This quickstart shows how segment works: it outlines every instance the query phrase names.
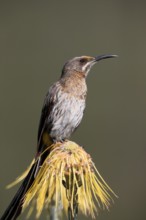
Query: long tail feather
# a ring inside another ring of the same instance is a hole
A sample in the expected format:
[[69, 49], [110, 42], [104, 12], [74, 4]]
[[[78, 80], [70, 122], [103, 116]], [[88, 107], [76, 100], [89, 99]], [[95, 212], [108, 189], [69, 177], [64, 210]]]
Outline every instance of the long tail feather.
[[[22, 183], [16, 194], [0, 219], [1, 220], [16, 220], [17, 218], [21, 213], [23, 207], [23, 203], [26, 192], [27, 192], [33, 183], [41, 165], [43, 164], [43, 162], [47, 156], [49, 154], [50, 150], [45, 151], [45, 148], [46, 148], [52, 144], [52, 143], [49, 138], [49, 135], [47, 134], [46, 133], [43, 141], [40, 137], [39, 145], [41, 146], [39, 153], [39, 154], [36, 155], [36, 159], [30, 170], [25, 178]], [[45, 140], [45, 144], [43, 143]], [[45, 152], [43, 153], [44, 150]]]
[[34, 180], [37, 167], [38, 166], [37, 163], [34, 163], [28, 174], [25, 178], [21, 185], [16, 194], [12, 200], [8, 207], [5, 211], [1, 218], [1, 220], [16, 220], [17, 218], [21, 213], [23, 204], [23, 200], [26, 193], [32, 184]]

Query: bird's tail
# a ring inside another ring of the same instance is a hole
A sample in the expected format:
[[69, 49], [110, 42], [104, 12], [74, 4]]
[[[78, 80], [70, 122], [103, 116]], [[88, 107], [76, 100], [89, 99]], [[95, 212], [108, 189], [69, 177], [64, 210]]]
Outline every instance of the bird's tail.
[[38, 163], [33, 163], [33, 164], [24, 180], [23, 181], [21, 185], [16, 194], [9, 205], [0, 219], [3, 220], [13, 220], [17, 219], [17, 217], [21, 214], [24, 198], [24, 197], [26, 193], [33, 183], [34, 182], [36, 170], [38, 169]]
[[45, 138], [43, 135], [43, 141], [42, 138], [38, 145], [42, 147], [39, 150], [39, 154], [38, 152], [34, 161], [30, 166], [30, 167], [25, 175], [22, 175], [20, 179], [19, 177], [19, 180], [14, 182], [14, 184], [9, 184], [12, 186], [19, 182], [23, 179], [23, 181], [21, 185], [16, 194], [0, 219], [1, 220], [16, 220], [17, 218], [21, 213], [23, 206], [25, 196], [27, 192], [32, 185], [36, 177], [39, 170], [45, 159], [50, 152], [49, 146], [51, 146], [52, 142], [51, 142], [49, 137], [48, 134], [45, 134]]

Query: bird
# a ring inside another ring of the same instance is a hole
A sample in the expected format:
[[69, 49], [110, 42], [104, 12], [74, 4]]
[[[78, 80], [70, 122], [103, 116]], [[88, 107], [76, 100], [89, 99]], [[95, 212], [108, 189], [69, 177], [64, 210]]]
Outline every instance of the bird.
[[[23, 181], [21, 185], [8, 207], [5, 211], [0, 220], [16, 220], [21, 213], [23, 204], [24, 197], [27, 192], [32, 185], [36, 177], [39, 170], [45, 159], [50, 152], [46, 149], [48, 145], [48, 139], [50, 145], [57, 142], [63, 142], [69, 139], [72, 133], [77, 129], [81, 122], [83, 117], [86, 104], [87, 88], [86, 80], [89, 73], [92, 67], [101, 60], [109, 58], [113, 58], [118, 55], [107, 54], [106, 54], [93, 57], [89, 56], [83, 56], [75, 57], [67, 61], [64, 65], [59, 80], [52, 85], [46, 95], [44, 101], [42, 109], [41, 114], [38, 130], [37, 145], [37, 152], [35, 157], [36, 163], [34, 163], [29, 172]], [[46, 150], [45, 154], [43, 152]]]

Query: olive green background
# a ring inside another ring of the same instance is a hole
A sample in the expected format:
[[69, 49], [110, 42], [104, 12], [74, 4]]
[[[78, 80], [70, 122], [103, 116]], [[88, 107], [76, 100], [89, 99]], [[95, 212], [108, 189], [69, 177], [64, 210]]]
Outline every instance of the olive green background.
[[[106, 60], [99, 62], [92, 70], [88, 78], [88, 91], [87, 106], [82, 124], [72, 137], [73, 140], [84, 146], [86, 150], [90, 153], [99, 171], [107, 182], [117, 194], [119, 198], [115, 200], [115, 204], [111, 207], [110, 212], [106, 211], [101, 211], [96, 219], [103, 220], [137, 220], [146, 219], [146, 121], [146, 1], [115, 0], [107, 1], [89, 0], [69, 1], [65, 0], [59, 1], [36, 0], [32, 1], [10, 0], [0, 0], [0, 153], [0, 213], [2, 213], [8, 204], [17, 190], [18, 186], [9, 190], [5, 190], [5, 186], [12, 181], [25, 170], [34, 156], [36, 148], [37, 130], [41, 108], [45, 94], [51, 84], [59, 78], [62, 66], [65, 61], [75, 56], [86, 55], [94, 56], [100, 54], [109, 53], [118, 54], [120, 58]], [[26, 213], [19, 218], [20, 219], [25, 219]], [[87, 219], [81, 215], [78, 219]]]

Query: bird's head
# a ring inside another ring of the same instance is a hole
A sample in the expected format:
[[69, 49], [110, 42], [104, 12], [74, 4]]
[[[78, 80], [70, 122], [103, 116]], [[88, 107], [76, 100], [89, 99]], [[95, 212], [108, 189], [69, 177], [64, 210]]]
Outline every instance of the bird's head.
[[104, 55], [100, 55], [95, 57], [85, 56], [76, 57], [70, 60], [65, 63], [63, 68], [61, 77], [70, 75], [71, 74], [74, 72], [78, 72], [83, 74], [86, 77], [88, 74], [92, 66], [98, 62], [99, 61], [104, 59], [117, 57], [117, 55], [106, 54]]

